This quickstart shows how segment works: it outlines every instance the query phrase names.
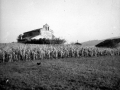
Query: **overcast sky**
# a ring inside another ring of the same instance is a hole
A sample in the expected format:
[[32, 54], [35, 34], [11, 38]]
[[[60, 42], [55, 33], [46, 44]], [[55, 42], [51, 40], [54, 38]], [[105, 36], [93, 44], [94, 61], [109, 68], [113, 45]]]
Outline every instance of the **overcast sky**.
[[60, 37], [65, 39], [69, 42], [76, 42], [77, 40], [80, 42], [88, 41], [89, 40], [104, 39], [112, 37], [120, 36], [120, 0], [0, 0], [0, 10], [0, 38], [0, 42], [15, 42], [16, 40], [18, 35], [24, 33], [24, 32], [43, 27], [43, 25], [47, 23], [54, 32], [54, 33], [56, 37]]

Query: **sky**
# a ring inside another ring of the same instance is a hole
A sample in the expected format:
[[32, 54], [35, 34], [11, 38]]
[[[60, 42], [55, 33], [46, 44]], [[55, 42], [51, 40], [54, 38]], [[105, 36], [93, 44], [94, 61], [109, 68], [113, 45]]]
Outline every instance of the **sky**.
[[40, 28], [44, 27], [42, 26], [47, 23], [54, 32], [54, 36], [62, 38], [65, 39], [68, 43], [71, 42], [77, 42], [75, 41], [82, 42], [92, 40], [99, 40], [114, 37], [120, 36], [120, 0], [0, 0], [0, 43], [3, 43], [16, 42], [18, 35], [28, 31]]

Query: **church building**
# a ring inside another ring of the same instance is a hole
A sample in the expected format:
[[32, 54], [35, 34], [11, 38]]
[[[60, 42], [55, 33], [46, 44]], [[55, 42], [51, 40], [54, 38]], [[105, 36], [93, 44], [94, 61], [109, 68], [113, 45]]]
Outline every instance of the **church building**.
[[42, 38], [49, 39], [53, 39], [54, 38], [53, 31], [54, 30], [51, 30], [48, 24], [46, 24], [42, 26], [44, 27], [42, 28], [41, 28], [33, 30], [23, 33], [22, 38], [23, 39], [29, 40], [34, 39], [38, 39]]

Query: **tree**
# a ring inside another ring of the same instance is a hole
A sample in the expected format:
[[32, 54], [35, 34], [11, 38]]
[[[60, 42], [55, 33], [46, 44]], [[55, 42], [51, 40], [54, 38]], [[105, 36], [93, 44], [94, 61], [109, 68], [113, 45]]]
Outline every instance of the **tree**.
[[22, 40], [22, 34], [20, 34], [17, 39], [18, 42]]

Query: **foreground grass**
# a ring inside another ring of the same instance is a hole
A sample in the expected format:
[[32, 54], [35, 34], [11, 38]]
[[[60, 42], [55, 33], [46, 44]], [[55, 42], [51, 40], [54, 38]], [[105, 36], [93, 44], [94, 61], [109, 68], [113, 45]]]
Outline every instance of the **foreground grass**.
[[[43, 60], [39, 60], [23, 62], [21, 60], [21, 62], [1, 63], [0, 66], [0, 90], [120, 90], [120, 56], [107, 56], [105, 57], [95, 57], [83, 58], [85, 57], [79, 58], [73, 58], [59, 59]], [[41, 62], [40, 66], [36, 64], [39, 62]]]

